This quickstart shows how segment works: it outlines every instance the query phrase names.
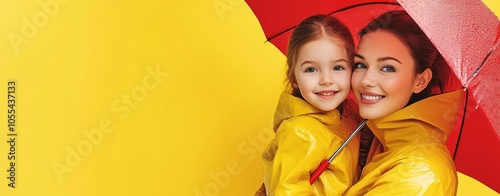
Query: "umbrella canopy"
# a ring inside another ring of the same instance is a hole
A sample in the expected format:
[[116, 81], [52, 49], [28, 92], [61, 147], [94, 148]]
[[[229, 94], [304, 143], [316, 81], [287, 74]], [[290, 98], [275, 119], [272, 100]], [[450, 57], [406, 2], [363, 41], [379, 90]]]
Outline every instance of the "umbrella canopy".
[[450, 147], [450, 151], [454, 154], [454, 160], [458, 170], [479, 180], [500, 193], [500, 115], [496, 110], [500, 109], [500, 100], [498, 99], [500, 87], [498, 80], [500, 73], [500, 53], [498, 49], [500, 30], [498, 18], [479, 0], [461, 0], [457, 1], [445, 0], [427, 2], [421, 1], [401, 0], [400, 3], [424, 31], [444, 57], [463, 86], [469, 88], [469, 94], [462, 118], [459, 122], [463, 122], [448, 142]]
[[304, 19], [310, 16], [318, 14], [332, 14], [344, 23], [351, 31], [354, 35], [370, 21], [381, 14], [391, 10], [404, 10], [395, 0], [385, 0], [381, 1], [371, 0], [339, 1], [323, 1], [319, 0], [305, 1], [294, 0], [288, 1], [273, 1], [251, 0], [245, 0], [259, 20], [268, 41], [272, 42], [280, 51], [286, 54], [288, 40], [293, 29], [297, 25]]
[[367, 23], [381, 14], [393, 10], [405, 10], [419, 25], [447, 61], [455, 75], [451, 80], [448, 90], [455, 90], [465, 86], [467, 90], [467, 97], [462, 109], [462, 115], [458, 117], [457, 124], [448, 141], [447, 145], [454, 158], [457, 170], [475, 178], [500, 193], [500, 125], [499, 114], [495, 111], [500, 108], [500, 100], [496, 99], [500, 94], [500, 83], [496, 82], [500, 73], [500, 52], [498, 48], [500, 33], [500, 24], [498, 18], [479, 0], [437, 0], [433, 1], [413, 0], [378, 0], [323, 1], [319, 0], [302, 1], [296, 0], [269, 1], [245, 0], [257, 17], [264, 31], [267, 40], [271, 42], [281, 51], [285, 54], [290, 35], [294, 27], [304, 19], [310, 16], [318, 14], [330, 14], [336, 17], [350, 28], [356, 42], [358, 38], [358, 31], [364, 27]]

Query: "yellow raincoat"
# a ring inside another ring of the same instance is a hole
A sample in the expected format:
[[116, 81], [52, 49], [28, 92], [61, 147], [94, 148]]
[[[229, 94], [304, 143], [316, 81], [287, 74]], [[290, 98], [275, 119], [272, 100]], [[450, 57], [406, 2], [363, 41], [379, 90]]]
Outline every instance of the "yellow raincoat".
[[275, 195], [342, 195], [355, 182], [358, 161], [359, 137], [355, 137], [335, 159], [330, 167], [325, 170], [313, 185], [308, 184], [310, 175], [324, 159], [328, 158], [355, 129], [357, 118], [345, 109], [342, 121], [338, 110], [323, 112], [303, 100], [288, 93], [282, 93], [275, 113], [274, 126], [276, 135], [263, 154], [264, 185], [268, 196]]
[[346, 195], [455, 195], [457, 188], [457, 175], [454, 163], [445, 144], [446, 140], [454, 125], [461, 104], [462, 90], [436, 95], [415, 103], [387, 116], [374, 120], [369, 120], [367, 124], [376, 137], [372, 143], [368, 157], [368, 163], [364, 168], [359, 181], [354, 186], [350, 188]]

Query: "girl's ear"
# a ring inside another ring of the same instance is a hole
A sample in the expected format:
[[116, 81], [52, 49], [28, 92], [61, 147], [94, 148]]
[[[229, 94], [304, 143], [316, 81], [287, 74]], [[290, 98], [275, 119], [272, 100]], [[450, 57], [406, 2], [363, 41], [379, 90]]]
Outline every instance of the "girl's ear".
[[413, 89], [413, 93], [419, 93], [427, 87], [429, 83], [432, 78], [432, 71], [428, 68], [421, 73], [422, 74], [417, 74]]
[[299, 85], [298, 87], [297, 79], [295, 75], [295, 73], [293, 73], [292, 77], [294, 77], [290, 79], [290, 82], [293, 88], [298, 89]]

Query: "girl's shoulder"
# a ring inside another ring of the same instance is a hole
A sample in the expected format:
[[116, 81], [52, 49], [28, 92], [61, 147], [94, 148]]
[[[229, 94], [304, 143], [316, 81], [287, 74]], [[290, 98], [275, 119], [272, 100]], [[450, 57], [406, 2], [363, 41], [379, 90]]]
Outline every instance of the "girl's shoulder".
[[330, 134], [329, 128], [323, 123], [320, 120], [309, 115], [302, 115], [300, 116], [296, 116], [285, 120], [281, 123], [276, 131], [277, 136], [281, 136], [295, 135], [299, 137], [309, 138], [314, 137], [324, 137]]

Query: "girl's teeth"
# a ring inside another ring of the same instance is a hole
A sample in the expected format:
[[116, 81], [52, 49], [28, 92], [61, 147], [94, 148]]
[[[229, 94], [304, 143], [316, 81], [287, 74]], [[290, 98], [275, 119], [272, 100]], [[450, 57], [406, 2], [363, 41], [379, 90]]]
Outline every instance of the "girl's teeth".
[[381, 99], [384, 97], [382, 96], [374, 96], [366, 95], [362, 95], [363, 98], [369, 100], [376, 100]]
[[317, 93], [320, 95], [325, 96], [329, 96], [334, 94], [332, 93]]

